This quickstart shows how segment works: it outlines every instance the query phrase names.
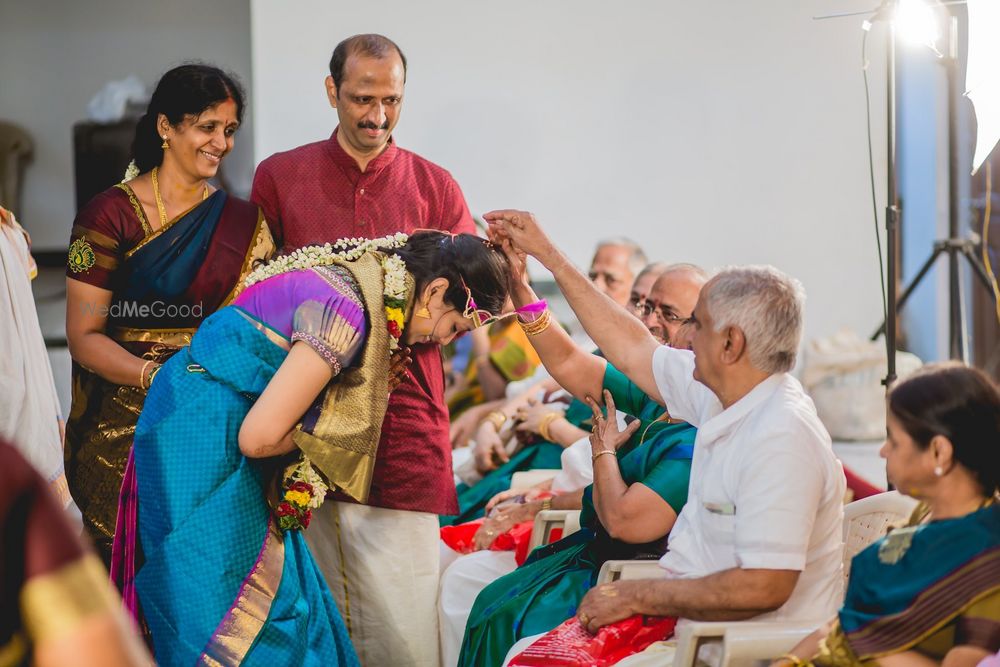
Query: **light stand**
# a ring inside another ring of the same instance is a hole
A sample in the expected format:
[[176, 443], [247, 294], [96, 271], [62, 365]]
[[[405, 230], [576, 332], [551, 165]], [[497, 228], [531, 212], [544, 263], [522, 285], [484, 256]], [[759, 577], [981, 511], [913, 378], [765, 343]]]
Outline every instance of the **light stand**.
[[947, 87], [949, 171], [949, 213], [948, 238], [936, 241], [932, 252], [909, 284], [904, 288], [897, 302], [895, 297], [897, 281], [894, 255], [898, 246], [898, 217], [894, 221], [891, 212], [893, 208], [899, 213], [898, 205], [894, 207], [896, 166], [894, 149], [895, 123], [894, 117], [895, 101], [895, 27], [890, 21], [889, 54], [889, 201], [886, 212], [888, 284], [888, 318], [872, 336], [873, 341], [884, 331], [888, 356], [888, 369], [884, 383], [888, 388], [895, 379], [895, 362], [896, 316], [941, 254], [948, 254], [949, 312], [949, 357], [969, 363], [967, 324], [958, 257], [965, 257], [978, 278], [994, 298], [988, 272], [977, 254], [978, 242], [960, 237], [959, 171], [957, 141], [958, 21], [950, 13], [949, 54], [944, 59]]

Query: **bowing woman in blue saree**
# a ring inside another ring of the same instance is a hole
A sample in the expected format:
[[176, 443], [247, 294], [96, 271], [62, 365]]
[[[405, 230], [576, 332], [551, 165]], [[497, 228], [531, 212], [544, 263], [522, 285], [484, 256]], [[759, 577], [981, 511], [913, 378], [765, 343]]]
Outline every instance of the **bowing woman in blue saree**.
[[160, 665], [355, 665], [358, 661], [349, 640], [350, 616], [342, 619], [301, 532], [328, 485], [364, 503], [368, 494], [392, 375], [406, 370], [396, 356], [410, 344], [446, 344], [460, 333], [493, 320], [507, 299], [506, 257], [476, 236], [426, 231], [363, 243], [351, 252], [321, 246], [280, 258], [251, 274], [247, 290], [201, 325], [191, 344], [169, 360], [156, 377], [139, 420], [134, 441], [134, 467], [138, 504], [138, 537], [144, 561], [134, 578], [139, 603]]
[[133, 149], [135, 171], [129, 180], [98, 194], [78, 213], [72, 231], [67, 270], [67, 338], [73, 361], [72, 408], [66, 425], [65, 466], [69, 490], [83, 514], [84, 525], [107, 566], [110, 562], [112, 541], [116, 526], [118, 496], [135, 426], [149, 383], [160, 365], [185, 344], [205, 317], [230, 301], [256, 261], [269, 257], [274, 249], [267, 226], [255, 205], [213, 188], [208, 182], [233, 146], [234, 134], [243, 112], [243, 94], [232, 76], [207, 65], [185, 65], [166, 72], [158, 84], [147, 110], [137, 126]]
[[903, 493], [922, 500], [908, 525], [894, 530], [853, 558], [845, 601], [836, 619], [803, 641], [775, 665], [815, 665], [819, 667], [923, 667], [928, 665], [973, 666], [1000, 649], [1000, 504], [996, 503], [1000, 477], [1000, 390], [983, 372], [955, 363], [929, 365], [895, 385], [888, 398], [888, 437], [882, 450], [889, 480]]

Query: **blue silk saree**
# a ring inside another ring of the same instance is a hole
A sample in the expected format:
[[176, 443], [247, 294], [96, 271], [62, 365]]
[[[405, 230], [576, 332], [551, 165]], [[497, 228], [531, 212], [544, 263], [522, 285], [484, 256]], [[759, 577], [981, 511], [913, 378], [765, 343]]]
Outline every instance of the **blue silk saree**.
[[159, 665], [358, 665], [357, 659], [338, 611], [300, 531], [279, 532], [265, 497], [269, 474], [266, 461], [248, 459], [239, 451], [238, 432], [244, 417], [287, 355], [286, 347], [274, 342], [275, 333], [239, 307], [228, 306], [206, 320], [190, 345], [173, 356], [159, 372], [139, 420], [134, 441], [134, 456], [139, 506], [139, 534], [145, 561], [136, 576], [136, 588]]

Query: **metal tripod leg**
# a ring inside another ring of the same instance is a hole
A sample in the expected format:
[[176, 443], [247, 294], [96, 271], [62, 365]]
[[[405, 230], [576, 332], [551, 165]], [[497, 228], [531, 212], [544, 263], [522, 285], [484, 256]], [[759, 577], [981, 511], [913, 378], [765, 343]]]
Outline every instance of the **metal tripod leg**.
[[[939, 242], [935, 243], [934, 250], [921, 267], [917, 274], [908, 286], [904, 289], [897, 302], [895, 312], [888, 315], [895, 316], [900, 312], [913, 291], [919, 284], [930, 269], [938, 257], [945, 251], [946, 247], [944, 243]], [[879, 328], [874, 332], [870, 338], [873, 341], [885, 332], [886, 323], [884, 319]]]

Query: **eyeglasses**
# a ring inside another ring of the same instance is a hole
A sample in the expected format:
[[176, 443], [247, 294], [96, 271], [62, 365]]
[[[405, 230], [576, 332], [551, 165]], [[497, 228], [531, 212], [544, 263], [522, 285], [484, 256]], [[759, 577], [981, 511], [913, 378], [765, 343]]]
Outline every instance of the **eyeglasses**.
[[633, 298], [629, 300], [629, 305], [639, 316], [643, 318], [647, 317], [655, 312], [658, 318], [665, 324], [687, 324], [692, 319], [689, 317], [683, 317], [676, 314], [666, 305], [661, 305], [645, 299], [639, 300]]

